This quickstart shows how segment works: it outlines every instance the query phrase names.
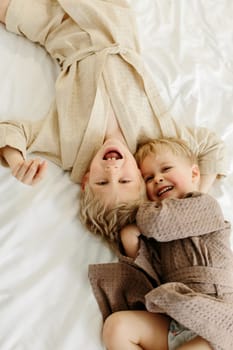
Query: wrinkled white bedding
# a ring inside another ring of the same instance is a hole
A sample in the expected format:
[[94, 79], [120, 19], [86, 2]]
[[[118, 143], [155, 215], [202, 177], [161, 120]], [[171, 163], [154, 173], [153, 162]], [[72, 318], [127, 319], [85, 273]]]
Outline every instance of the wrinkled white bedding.
[[[100, 334], [102, 322], [100, 313], [89, 284], [87, 276], [88, 264], [96, 262], [107, 262], [115, 258], [105, 245], [82, 227], [77, 218], [77, 198], [79, 187], [70, 181], [69, 175], [50, 162], [46, 178], [34, 188], [25, 186], [13, 178], [7, 168], [0, 167], [0, 350], [103, 350]], [[233, 2], [226, 0], [217, 1], [207, 0], [129, 0], [135, 10], [137, 17], [143, 56], [165, 101], [174, 117], [187, 124], [206, 126], [217, 132], [226, 142], [229, 160], [229, 174], [227, 178], [217, 183], [211, 193], [219, 199], [227, 219], [233, 222], [233, 63], [233, 28], [232, 24], [233, 10]], [[0, 25], [0, 118], [27, 118], [34, 119], [42, 117], [48, 109], [54, 93], [54, 82], [57, 75], [57, 68], [42, 48], [5, 31], [4, 27]]]

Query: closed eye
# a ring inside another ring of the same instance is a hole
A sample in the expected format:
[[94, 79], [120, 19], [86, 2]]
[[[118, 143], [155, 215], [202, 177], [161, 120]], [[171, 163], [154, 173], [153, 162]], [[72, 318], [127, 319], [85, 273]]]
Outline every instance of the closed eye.
[[146, 183], [147, 183], [153, 180], [154, 176], [148, 176], [144, 177], [145, 184]]
[[165, 166], [167, 167], [163, 167], [162, 170], [164, 172], [166, 172], [172, 169], [174, 167], [170, 166]]
[[130, 181], [132, 180], [119, 180], [119, 183], [123, 184], [128, 183], [132, 182]]
[[[108, 184], [110, 182], [106, 180], [102, 180], [104, 181], [100, 181], [96, 182], [96, 185], [100, 186], [104, 186]], [[125, 179], [117, 181], [122, 184], [124, 184], [132, 182], [131, 180], [126, 180]]]
[[96, 182], [96, 185], [101, 186], [103, 186], [107, 184], [109, 182], [107, 181], [100, 181]]

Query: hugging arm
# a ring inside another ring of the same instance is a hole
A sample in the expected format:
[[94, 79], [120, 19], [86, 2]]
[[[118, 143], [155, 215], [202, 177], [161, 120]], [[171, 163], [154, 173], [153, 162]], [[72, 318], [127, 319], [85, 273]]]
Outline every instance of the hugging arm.
[[125, 254], [129, 257], [134, 258], [136, 258], [139, 248], [139, 240], [140, 232], [137, 226], [133, 224], [129, 225], [128, 225], [123, 228], [120, 233], [121, 242], [123, 246]]
[[195, 132], [196, 132], [196, 136], [199, 148], [198, 161], [201, 172], [199, 191], [204, 193], [208, 192], [212, 185], [216, 179], [226, 175], [227, 170], [226, 161], [226, 155], [224, 142], [218, 138], [216, 134], [204, 128], [197, 128]]
[[211, 174], [201, 174], [200, 176], [199, 191], [203, 193], [207, 193], [210, 189], [214, 183], [217, 177], [219, 176], [215, 173]]
[[191, 128], [186, 128], [181, 126], [178, 130], [178, 134], [177, 136], [186, 141], [191, 150], [196, 154], [201, 175], [199, 189], [200, 192], [207, 193], [211, 187], [216, 178], [220, 178], [226, 176], [227, 172], [226, 155], [226, 150], [224, 142], [213, 132], [206, 128], [201, 127]]
[[137, 224], [142, 234], [148, 237], [152, 237], [159, 241], [163, 242], [187, 238], [187, 237], [204, 235], [205, 234], [212, 233], [225, 228], [225, 223], [222, 211], [217, 201], [212, 197], [207, 194], [193, 194], [193, 196], [182, 199], [166, 199], [158, 204], [154, 202], [147, 202], [140, 207], [137, 216]]

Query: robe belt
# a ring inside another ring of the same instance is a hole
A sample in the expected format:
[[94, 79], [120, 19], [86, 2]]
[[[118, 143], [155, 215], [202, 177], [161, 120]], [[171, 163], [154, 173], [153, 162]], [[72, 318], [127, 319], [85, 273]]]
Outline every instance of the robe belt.
[[117, 44], [112, 44], [112, 45], [99, 49], [101, 48], [96, 48], [93, 46], [89, 48], [78, 51], [66, 58], [62, 64], [63, 69], [67, 70], [66, 69], [73, 64], [82, 60], [92, 55], [97, 55], [97, 57], [100, 56], [101, 60], [105, 61], [104, 58], [105, 58], [109, 55], [113, 55], [120, 54], [124, 55], [130, 52], [134, 54], [135, 55], [137, 55], [137, 52], [132, 48], [122, 47], [121, 45]]
[[101, 48], [93, 46], [76, 52], [72, 55], [66, 58], [63, 62], [60, 59], [60, 64], [64, 72], [71, 66], [80, 61], [85, 59], [90, 56], [95, 56], [96, 63], [96, 67], [95, 78], [97, 85], [101, 75], [104, 70], [107, 58], [110, 55], [121, 55], [125, 62], [126, 62], [134, 68], [136, 72], [140, 75], [143, 81], [144, 87], [150, 103], [155, 114], [160, 121], [161, 128], [163, 131], [164, 136], [169, 136], [177, 134], [175, 126], [173, 122], [170, 114], [161, 97], [159, 92], [156, 87], [154, 82], [147, 70], [140, 55], [135, 48], [125, 47], [117, 43], [115, 43], [107, 47]]
[[223, 286], [233, 289], [233, 272], [230, 270], [212, 267], [206, 266], [194, 266], [190, 267], [185, 267], [174, 271], [164, 276], [164, 282], [180, 282], [185, 284], [198, 283], [209, 284]]
[[109, 55], [119, 55], [130, 65], [134, 68], [141, 77], [143, 81], [146, 92], [151, 105], [156, 115], [160, 120], [161, 125], [164, 135], [170, 136], [171, 134], [176, 135], [176, 128], [174, 124], [171, 120], [171, 117], [167, 107], [162, 100], [159, 92], [156, 87], [154, 82], [144, 65], [143, 61], [139, 52], [134, 48], [121, 46], [120, 44], [116, 43], [107, 47], [101, 48], [93, 46], [89, 48], [82, 49], [74, 53], [68, 57], [64, 59], [64, 62], [60, 57], [59, 59], [62, 70], [66, 70], [72, 65], [92, 55], [95, 56], [96, 64], [96, 80], [98, 80], [101, 74], [104, 70], [106, 60]]

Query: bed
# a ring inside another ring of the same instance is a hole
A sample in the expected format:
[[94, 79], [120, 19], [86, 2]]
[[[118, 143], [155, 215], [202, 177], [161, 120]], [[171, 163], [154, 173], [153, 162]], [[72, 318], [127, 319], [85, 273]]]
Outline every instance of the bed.
[[[47, 174], [43, 181], [34, 187], [23, 185], [11, 176], [8, 168], [0, 167], [0, 350], [99, 350], [104, 349], [101, 339], [102, 318], [88, 280], [88, 265], [92, 263], [113, 261], [117, 259], [102, 241], [83, 228], [77, 217], [79, 186], [70, 181], [69, 174], [64, 172], [50, 161]], [[233, 59], [233, 28], [232, 24], [233, 2], [226, 0], [217, 1], [207, 0], [128, 0], [135, 11], [138, 26], [143, 58], [171, 113], [181, 123], [204, 126], [214, 130], [226, 143], [229, 167], [228, 176], [215, 184], [211, 192], [220, 202], [227, 220], [233, 221]], [[54, 95], [54, 83], [59, 69], [42, 48], [10, 33], [1, 24], [0, 29], [0, 118], [17, 119], [26, 118], [36, 120], [47, 112]]]

